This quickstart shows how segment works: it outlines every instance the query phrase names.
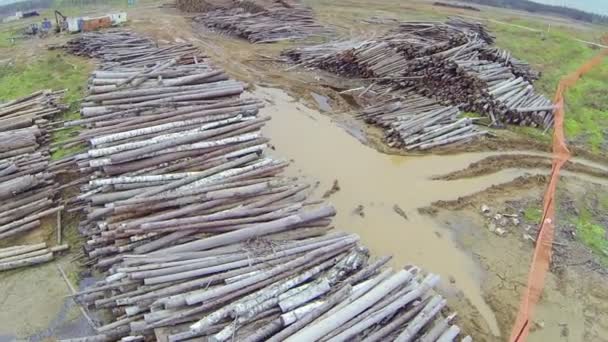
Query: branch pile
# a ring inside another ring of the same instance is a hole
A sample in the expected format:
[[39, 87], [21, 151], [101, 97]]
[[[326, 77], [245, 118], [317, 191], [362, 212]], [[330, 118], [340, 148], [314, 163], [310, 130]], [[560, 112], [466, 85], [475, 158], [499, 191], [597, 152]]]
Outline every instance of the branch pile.
[[282, 53], [299, 66], [320, 68], [343, 75], [370, 78], [379, 83], [389, 83], [395, 89], [404, 88], [458, 107], [463, 110], [484, 113], [497, 125], [508, 123], [533, 126], [549, 127], [553, 124], [552, 105], [549, 99], [535, 92], [531, 82], [539, 76], [527, 64], [512, 58], [509, 53], [492, 47], [493, 38], [482, 25], [453, 18], [444, 23], [431, 22], [427, 23], [421, 22], [402, 23], [384, 36], [376, 40], [339, 42], [286, 50]]
[[[51, 91], [47, 90], [36, 92], [30, 95], [0, 105], [0, 241], [7, 238], [16, 236], [40, 227], [42, 219], [63, 209], [55, 203], [58, 185], [55, 181], [55, 172], [49, 168], [50, 162], [50, 156], [48, 148], [50, 127], [49, 122], [52, 117], [64, 111], [66, 107], [59, 103], [64, 91]], [[10, 257], [17, 255], [12, 253]]]
[[[98, 335], [86, 340], [117, 340], [134, 341], [154, 338], [155, 333], [176, 341], [202, 336], [212, 341], [300, 341], [365, 339], [369, 341], [391, 340], [410, 341], [421, 336], [426, 341], [454, 338], [461, 330], [451, 322], [455, 315], [441, 316], [447, 301], [432, 291], [440, 278], [433, 274], [425, 275], [415, 266], [395, 271], [385, 267], [390, 258], [370, 260], [368, 251], [359, 244], [357, 235], [330, 231], [334, 208], [326, 203], [308, 200], [309, 184], [281, 175], [288, 163], [263, 155], [268, 140], [259, 132], [267, 119], [257, 116], [260, 103], [254, 99], [237, 98], [243, 91], [242, 85], [236, 81], [216, 78], [221, 72], [204, 63], [162, 68], [162, 72], [179, 73], [186, 68], [199, 71], [182, 83], [143, 81], [147, 69], [117, 67], [92, 73], [93, 79], [112, 79], [113, 89], [92, 93], [83, 101], [82, 118], [74, 123], [85, 126], [78, 138], [88, 144], [88, 151], [54, 163], [58, 167], [77, 166], [88, 178], [88, 183], [81, 185], [82, 192], [71, 202], [87, 212], [87, 220], [81, 223], [80, 230], [86, 238], [85, 251], [88, 265], [106, 273], [105, 278], [90, 288], [75, 294], [78, 302], [114, 312], [114, 321], [97, 328]], [[171, 62], [165, 61], [149, 67], [151, 73]]]
[[301, 6], [296, 6], [292, 7], [281, 7], [268, 9], [252, 13], [242, 8], [228, 9], [220, 9], [208, 12], [195, 17], [194, 21], [209, 28], [231, 34], [248, 40], [253, 43], [270, 43], [285, 40], [289, 40], [302, 39], [313, 36], [325, 35], [329, 33], [329, 29], [317, 23], [315, 19], [312, 10]]

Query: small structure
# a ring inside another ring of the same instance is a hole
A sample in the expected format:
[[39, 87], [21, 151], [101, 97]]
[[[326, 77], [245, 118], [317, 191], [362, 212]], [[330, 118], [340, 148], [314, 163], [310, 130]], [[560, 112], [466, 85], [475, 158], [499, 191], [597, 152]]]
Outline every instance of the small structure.
[[112, 25], [112, 21], [109, 16], [102, 16], [100, 17], [90, 18], [84, 17], [86, 18], [82, 18], [82, 26], [79, 28], [84, 32], [88, 32], [97, 30], [103, 28], [111, 27]]
[[30, 11], [22, 13], [22, 18], [34, 17], [35, 16], [40, 16], [40, 14], [36, 11]]
[[118, 25], [126, 22], [127, 20], [127, 13], [125, 12], [121, 12], [117, 13], [113, 13], [109, 14], [110, 19], [111, 18], [113, 26], [114, 25]]
[[84, 32], [97, 30], [103, 28], [119, 25], [127, 21], [127, 12], [120, 12], [118, 13], [113, 13], [103, 16], [93, 18], [87, 17], [70, 17], [65, 19], [67, 30], [69, 32], [74, 33], [82, 31]]

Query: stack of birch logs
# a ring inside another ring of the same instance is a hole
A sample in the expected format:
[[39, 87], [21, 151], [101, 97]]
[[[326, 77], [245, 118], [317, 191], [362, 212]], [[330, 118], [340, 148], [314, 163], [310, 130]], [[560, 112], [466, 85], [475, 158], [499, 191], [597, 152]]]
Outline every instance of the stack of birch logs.
[[[173, 44], [163, 49], [159, 50], [155, 42], [130, 31], [122, 30], [112, 30], [101, 32], [90, 32], [84, 33], [66, 43], [62, 48], [71, 53], [76, 55], [97, 58], [104, 61], [104, 68], [110, 68], [118, 65], [125, 66], [139, 67], [153, 64], [159, 61], [165, 61], [169, 59], [176, 59], [176, 64], [187, 64], [196, 63], [203, 60], [205, 56], [197, 49], [190, 44]], [[162, 74], [153, 77], [162, 77]]]
[[[82, 304], [110, 310], [115, 320], [96, 328], [98, 334], [85, 339], [134, 341], [159, 339], [177, 341], [203, 336], [212, 341], [302, 341], [363, 339], [370, 341], [453, 340], [461, 329], [452, 323], [455, 313], [443, 317], [447, 301], [431, 290], [439, 280], [438, 275], [424, 273], [414, 265], [396, 271], [386, 266], [389, 256], [370, 260], [368, 249], [359, 245], [357, 235], [331, 231], [331, 219], [335, 212], [333, 207], [325, 203], [308, 199], [309, 184], [280, 175], [288, 163], [263, 155], [268, 140], [259, 132], [266, 120], [257, 116], [260, 103], [254, 99], [238, 98], [243, 89], [239, 82], [215, 78], [216, 69], [208, 65], [192, 64], [190, 68], [203, 70], [186, 84], [137, 82], [146, 75], [144, 67], [126, 74], [120, 66], [92, 73], [94, 79], [106, 77], [118, 80], [115, 89], [89, 95], [83, 102], [80, 139], [89, 145], [86, 152], [57, 161], [53, 167], [76, 166], [88, 177], [88, 183], [80, 185], [83, 191], [70, 202], [88, 214], [79, 229], [87, 240], [85, 244], [86, 264], [106, 273], [105, 278], [73, 296]], [[151, 72], [178, 72], [181, 68], [166, 61], [149, 66]], [[178, 95], [191, 89], [197, 87], [192, 95]], [[224, 90], [239, 85], [238, 91]]]
[[319, 68], [347, 76], [366, 77], [378, 83], [388, 83], [395, 89], [406, 88], [445, 103], [458, 106], [461, 110], [478, 112], [491, 118], [493, 125], [514, 124], [550, 128], [553, 123], [553, 106], [547, 98], [535, 92], [530, 82], [539, 77], [527, 64], [511, 58], [509, 53], [490, 47], [493, 39], [480, 24], [453, 19], [444, 23], [430, 22], [401, 23], [397, 28], [376, 40], [337, 42], [287, 50], [282, 53], [298, 66]]
[[487, 60], [499, 63], [510, 68], [513, 74], [518, 77], [522, 77], [529, 82], [533, 82], [539, 79], [541, 75], [539, 71], [536, 70], [528, 63], [513, 57], [510, 51], [490, 46], [480, 50], [481, 58]]
[[220, 9], [204, 13], [194, 18], [195, 21], [209, 28], [231, 34], [248, 40], [253, 43], [270, 43], [285, 40], [303, 39], [307, 37], [325, 35], [329, 34], [330, 30], [315, 21], [313, 11], [302, 6], [294, 6], [296, 7], [274, 8], [254, 13], [249, 12], [241, 8], [231, 9]]
[[10, 237], [15, 237], [24, 233], [40, 227], [42, 219], [63, 209], [55, 204], [57, 189], [54, 172], [49, 170], [50, 158], [48, 147], [49, 139], [49, 121], [55, 115], [63, 111], [67, 108], [58, 102], [65, 91], [56, 91], [44, 90], [0, 105], [0, 241]]
[[0, 248], [0, 272], [13, 269], [30, 266], [52, 261], [57, 253], [68, 250], [68, 245], [59, 245], [51, 247], [47, 247], [46, 243], [38, 243], [40, 244], [20, 245], [4, 248]]
[[460, 112], [456, 106], [444, 106], [429, 98], [424, 97], [412, 92], [397, 98], [375, 104], [364, 109], [359, 115], [365, 121], [385, 128], [385, 140], [390, 147], [403, 148], [408, 150], [417, 149], [424, 150], [446, 145], [458, 144], [468, 142], [477, 137], [488, 133], [485, 131], [479, 131], [473, 123], [473, 118], [460, 118]]

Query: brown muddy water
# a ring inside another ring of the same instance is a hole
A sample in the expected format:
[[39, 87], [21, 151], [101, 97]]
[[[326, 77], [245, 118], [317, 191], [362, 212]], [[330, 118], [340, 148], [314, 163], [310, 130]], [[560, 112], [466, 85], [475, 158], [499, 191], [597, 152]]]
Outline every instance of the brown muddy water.
[[[273, 117], [265, 128], [265, 134], [276, 148], [275, 156], [294, 160], [286, 172], [290, 175], [305, 177], [321, 182], [316, 195], [321, 196], [337, 180], [341, 189], [330, 197], [329, 201], [335, 205], [338, 213], [334, 222], [337, 228], [357, 233], [361, 236], [363, 243], [377, 255], [393, 255], [395, 265], [400, 266], [410, 263], [416, 264], [442, 276], [444, 287], [449, 287], [449, 279], [454, 280], [456, 285], [480, 312], [495, 335], [500, 335], [494, 314], [488, 305], [484, 302], [480, 288], [483, 275], [470, 254], [458, 248], [449, 235], [449, 231], [436, 225], [432, 220], [418, 213], [417, 208], [424, 207], [437, 200], [449, 200], [485, 189], [493, 184], [509, 181], [521, 175], [521, 171], [507, 171], [473, 179], [453, 181], [433, 181], [429, 178], [434, 174], [441, 174], [464, 168], [468, 165], [493, 153], [472, 153], [444, 156], [405, 157], [382, 154], [360, 142], [332, 122], [331, 118], [307, 107], [292, 98], [281, 90], [258, 87], [254, 95], [268, 102], [262, 113]], [[393, 209], [396, 204], [407, 214], [407, 219], [397, 214]], [[355, 211], [363, 205], [362, 215]]]
[[[263, 130], [275, 148], [274, 156], [292, 161], [286, 172], [288, 176], [306, 177], [311, 183], [319, 183], [314, 195], [320, 197], [329, 190], [336, 180], [340, 190], [332, 194], [328, 199], [336, 208], [338, 213], [334, 221], [336, 228], [356, 233], [375, 255], [394, 255], [393, 264], [397, 267], [412, 263], [443, 276], [441, 289], [444, 294], [453, 295], [460, 291], [481, 314], [492, 334], [501, 336], [494, 313], [484, 300], [480, 285], [484, 280], [484, 274], [470, 251], [462, 249], [452, 236], [452, 232], [431, 218], [418, 213], [418, 208], [425, 207], [437, 200], [451, 200], [481, 191], [495, 184], [507, 182], [526, 174], [548, 174], [548, 169], [521, 170], [509, 169], [488, 175], [474, 178], [448, 181], [432, 180], [432, 176], [456, 171], [489, 156], [522, 152], [480, 152], [441, 156], [433, 155], [408, 157], [383, 154], [360, 142], [361, 138], [351, 132], [362, 132], [361, 127], [351, 127], [355, 122], [345, 129], [343, 119], [333, 120], [331, 114], [325, 115], [307, 107], [280, 89], [257, 87], [253, 94], [267, 103], [261, 113], [272, 118]], [[605, 179], [565, 172], [567, 176], [580, 177], [588, 181], [606, 183]], [[598, 167], [605, 167], [579, 158], [577, 162]], [[524, 151], [525, 154], [549, 157], [546, 153]], [[395, 205], [404, 210], [406, 218], [394, 211]], [[527, 270], [527, 265], [522, 265], [522, 270]]]

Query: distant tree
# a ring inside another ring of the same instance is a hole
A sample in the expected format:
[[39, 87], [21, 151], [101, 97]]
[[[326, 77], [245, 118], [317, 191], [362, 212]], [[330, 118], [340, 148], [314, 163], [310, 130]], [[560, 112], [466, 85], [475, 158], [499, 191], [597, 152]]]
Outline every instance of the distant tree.
[[573, 19], [585, 22], [600, 24], [608, 24], [608, 16], [599, 14], [591, 13], [576, 9], [562, 6], [559, 6], [542, 4], [527, 0], [464, 0], [462, 1], [496, 7], [522, 10], [534, 13], [550, 14], [554, 14]]
[[23, 1], [0, 6], [0, 16], [9, 16], [13, 15], [18, 11], [24, 11], [22, 12], [29, 11], [39, 9], [43, 9], [48, 8], [52, 6], [55, 0], [29, 0], [27, 1]]

